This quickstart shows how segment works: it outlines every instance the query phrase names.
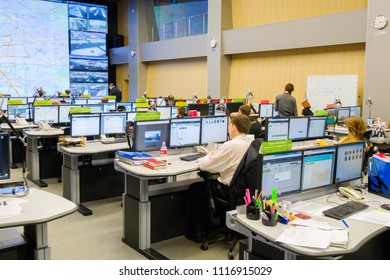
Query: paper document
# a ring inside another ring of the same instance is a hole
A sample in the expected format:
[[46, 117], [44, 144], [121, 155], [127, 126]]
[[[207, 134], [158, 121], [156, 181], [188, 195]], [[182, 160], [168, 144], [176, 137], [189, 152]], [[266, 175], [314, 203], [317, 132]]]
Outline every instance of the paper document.
[[299, 201], [301, 202], [294, 203], [293, 206], [293, 212], [296, 213], [300, 213], [300, 212], [313, 215], [317, 212], [321, 210], [324, 206], [325, 205], [309, 202], [305, 202]]
[[361, 221], [363, 221], [369, 223], [377, 224], [385, 226], [390, 227], [390, 212], [372, 210], [368, 212], [360, 212], [350, 217], [350, 219]]
[[285, 230], [275, 241], [298, 246], [316, 248], [320, 249], [324, 249], [328, 248], [331, 243], [332, 235], [332, 231], [326, 231], [315, 228], [305, 227], [293, 227]]
[[349, 231], [348, 229], [344, 229], [342, 230], [334, 230], [330, 231], [332, 232], [331, 242], [330, 246], [337, 247], [346, 248], [348, 247]]
[[293, 225], [300, 226], [311, 227], [320, 229], [325, 230], [340, 230], [344, 228], [342, 227], [333, 226], [325, 222], [316, 221], [312, 219], [303, 220], [305, 219], [296, 219], [293, 221], [289, 223]]

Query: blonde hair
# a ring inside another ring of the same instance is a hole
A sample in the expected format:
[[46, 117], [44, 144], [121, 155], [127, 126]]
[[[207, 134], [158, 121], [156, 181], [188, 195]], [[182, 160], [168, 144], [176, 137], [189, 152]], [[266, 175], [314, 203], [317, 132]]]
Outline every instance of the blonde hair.
[[366, 131], [366, 125], [363, 120], [360, 116], [351, 116], [353, 117], [349, 117], [344, 120], [344, 124], [348, 129], [348, 136], [347, 136], [340, 140], [340, 142], [349, 142], [361, 140], [363, 139], [363, 135]]

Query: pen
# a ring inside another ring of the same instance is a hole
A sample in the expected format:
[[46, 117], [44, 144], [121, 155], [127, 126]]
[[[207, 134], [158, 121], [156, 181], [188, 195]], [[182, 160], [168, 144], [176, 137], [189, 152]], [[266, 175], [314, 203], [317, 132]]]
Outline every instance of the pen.
[[345, 228], [349, 228], [349, 226], [345, 220], [342, 220], [342, 223], [347, 227]]

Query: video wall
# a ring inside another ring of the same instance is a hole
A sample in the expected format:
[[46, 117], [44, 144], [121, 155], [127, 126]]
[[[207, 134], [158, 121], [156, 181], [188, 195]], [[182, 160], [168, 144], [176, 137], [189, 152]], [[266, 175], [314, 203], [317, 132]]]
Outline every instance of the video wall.
[[14, 0], [12, 1], [0, 1], [0, 18], [2, 23], [0, 27], [0, 67], [1, 71], [0, 80], [0, 93], [14, 97], [33, 96], [37, 88], [42, 88], [48, 97], [55, 95], [59, 92], [63, 92], [67, 89], [71, 89], [73, 94], [89, 94], [93, 97], [100, 98], [108, 93], [108, 72], [107, 39], [108, 28], [107, 19], [107, 6], [82, 3], [63, 0], [48, 1], [38, 0]]

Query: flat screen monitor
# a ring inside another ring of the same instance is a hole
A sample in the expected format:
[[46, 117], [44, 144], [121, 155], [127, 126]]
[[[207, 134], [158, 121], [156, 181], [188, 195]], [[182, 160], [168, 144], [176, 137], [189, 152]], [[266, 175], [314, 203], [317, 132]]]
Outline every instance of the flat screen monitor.
[[99, 99], [88, 99], [87, 102], [88, 105], [93, 104], [101, 104], [101, 100]]
[[92, 114], [93, 113], [102, 113], [104, 109], [103, 108], [103, 104], [86, 104], [88, 105], [83, 105], [83, 107], [88, 108], [90, 108]]
[[103, 103], [103, 112], [108, 112], [115, 111], [116, 109], [115, 99], [114, 102], [110, 103], [111, 102], [107, 103]]
[[353, 180], [360, 179], [362, 176], [362, 170], [364, 158], [364, 141], [359, 141], [360, 142], [341, 143], [337, 145], [336, 169], [334, 183], [340, 183]]
[[80, 107], [82, 106], [66, 105], [60, 105], [59, 108], [59, 123], [64, 124], [69, 124], [70, 122], [70, 109], [76, 107]]
[[274, 116], [273, 111], [274, 113], [274, 104], [259, 104], [259, 117], [262, 118], [267, 118], [272, 117]]
[[266, 141], [285, 140], [289, 139], [288, 138], [289, 120], [288, 118], [267, 118], [266, 123], [266, 130], [265, 128], [266, 136]]
[[294, 141], [299, 140], [303, 140], [307, 138], [308, 132], [308, 128], [309, 118], [305, 117], [290, 117], [289, 120], [289, 134], [288, 139], [290, 139]]
[[325, 135], [326, 130], [327, 118], [326, 116], [311, 116], [310, 118], [309, 116], [308, 133], [308, 138], [323, 138]]
[[268, 196], [272, 194], [272, 189], [275, 188], [280, 196], [300, 191], [301, 181], [302, 151], [295, 151], [291, 152], [280, 153], [268, 155], [263, 155], [262, 160], [262, 186], [263, 196]]
[[149, 151], [158, 150], [161, 148], [162, 142], [168, 143], [169, 137], [169, 132], [170, 120], [156, 120], [152, 121], [136, 121], [134, 124], [134, 151]]
[[100, 135], [100, 114], [71, 114], [70, 123], [70, 134], [72, 137], [89, 136], [96, 136]]
[[117, 109], [117, 111], [124, 111], [128, 112], [129, 111], [133, 111], [133, 103], [131, 102], [118, 102], [116, 103]]
[[202, 117], [201, 136], [201, 144], [216, 143], [223, 142], [227, 141], [228, 131], [228, 116], [226, 115], [220, 115], [216, 116]]
[[166, 98], [159, 97], [161, 98], [156, 98], [156, 102], [157, 106], [163, 106], [161, 107], [166, 106], [167, 106], [165, 99]]
[[338, 115], [337, 121], [340, 123], [340, 122], [344, 122], [345, 119], [350, 116], [350, 111], [349, 107], [345, 107], [347, 108], [341, 108], [337, 109]]
[[81, 105], [85, 105], [89, 102], [88, 101], [87, 99], [75, 99], [74, 102], [74, 104]]
[[301, 189], [302, 191], [325, 186], [330, 186], [333, 182], [334, 170], [336, 154], [336, 147], [328, 147], [324, 148], [303, 150], [302, 173], [302, 185]]
[[100, 133], [103, 134], [124, 134], [125, 132], [125, 128], [127, 119], [127, 115], [124, 111], [123, 113], [102, 113], [100, 117]]
[[70, 30], [70, 55], [73, 57], [82, 57], [105, 58], [107, 54], [106, 53], [106, 33], [80, 31]]
[[7, 108], [7, 116], [10, 121], [14, 121], [16, 117], [17, 118], [32, 119], [31, 108], [29, 104], [23, 104], [21, 105], [8, 105]]
[[156, 109], [159, 113], [160, 111], [160, 119], [167, 119], [171, 118], [171, 108], [173, 111], [174, 109], [176, 114], [176, 110], [177, 109], [175, 109], [171, 107], [156, 107]]
[[35, 125], [39, 122], [37, 121], [42, 121], [49, 124], [58, 124], [59, 122], [59, 106], [57, 105], [54, 105], [50, 106], [34, 106], [33, 121]]
[[0, 133], [0, 151], [1, 149], [0, 158], [0, 180], [5, 179], [9, 179], [10, 177], [10, 163], [9, 159], [10, 159], [9, 148], [10, 144], [9, 141], [9, 134], [7, 133]]
[[190, 147], [199, 145], [200, 141], [201, 125], [201, 118], [179, 118], [175, 119], [171, 119], [170, 130], [170, 139], [169, 144], [171, 148], [186, 147]]
[[226, 113], [229, 117], [231, 113], [238, 112], [241, 105], [242, 107], [243, 103], [244, 102], [230, 102], [226, 103]]
[[332, 109], [327, 109], [328, 114], [327, 117], [327, 122], [325, 123], [329, 124], [333, 124], [335, 123], [336, 113], [336, 109], [334, 108], [330, 108]]
[[195, 110], [199, 112], [200, 112], [200, 116], [208, 116], [209, 114], [209, 104], [205, 103], [201, 103], [199, 104], [188, 104], [188, 110]]
[[350, 114], [348, 115], [353, 116], [361, 116], [361, 107], [359, 106], [353, 106], [349, 108], [350, 110]]

